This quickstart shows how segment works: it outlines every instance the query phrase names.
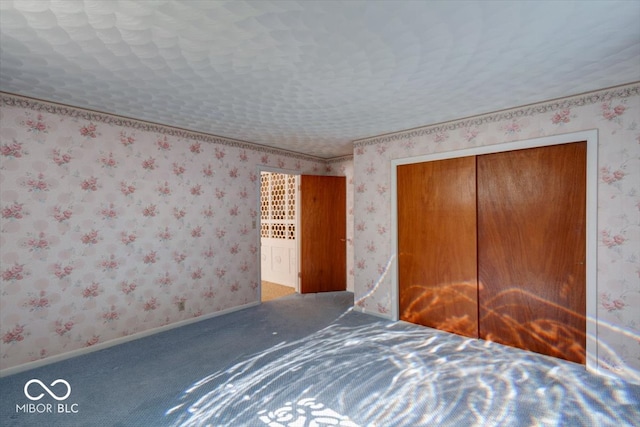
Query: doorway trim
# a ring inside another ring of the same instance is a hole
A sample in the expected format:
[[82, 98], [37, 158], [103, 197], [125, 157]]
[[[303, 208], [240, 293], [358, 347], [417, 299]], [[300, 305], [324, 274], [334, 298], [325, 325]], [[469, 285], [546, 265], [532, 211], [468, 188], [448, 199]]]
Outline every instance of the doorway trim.
[[586, 329], [586, 369], [593, 372], [598, 372], [598, 327], [597, 304], [597, 190], [598, 170], [597, 162], [598, 148], [598, 129], [582, 131], [516, 141], [451, 151], [434, 153], [412, 157], [391, 160], [391, 219], [392, 237], [391, 290], [392, 303], [391, 308], [391, 316], [394, 321], [399, 321], [398, 239], [397, 167], [402, 165], [462, 157], [473, 156], [570, 143], [581, 141], [587, 141], [586, 178]]
[[[262, 255], [261, 232], [261, 179], [260, 179], [262, 172], [269, 172], [300, 176], [301, 172], [293, 170], [279, 168], [262, 165], [258, 165], [258, 170], [256, 205], [257, 216], [252, 225], [258, 242], [258, 273], [258, 303], [262, 304]], [[300, 293], [300, 279], [299, 275], [300, 269], [300, 236], [297, 234], [295, 251], [296, 251], [297, 276], [295, 289], [296, 293]], [[299, 181], [296, 190], [295, 211], [296, 209], [296, 234], [300, 229], [300, 219], [299, 215], [300, 209], [300, 192]]]

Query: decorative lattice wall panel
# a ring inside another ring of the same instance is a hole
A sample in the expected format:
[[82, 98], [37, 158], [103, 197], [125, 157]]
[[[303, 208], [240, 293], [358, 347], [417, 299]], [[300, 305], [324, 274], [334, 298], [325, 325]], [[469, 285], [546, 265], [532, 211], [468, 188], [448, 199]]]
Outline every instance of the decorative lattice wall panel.
[[296, 287], [298, 278], [297, 233], [296, 201], [298, 185], [298, 176], [271, 172], [261, 172], [261, 274], [263, 280], [289, 286]]
[[261, 237], [265, 238], [286, 239], [296, 239], [296, 176], [279, 173], [263, 172], [261, 175]]

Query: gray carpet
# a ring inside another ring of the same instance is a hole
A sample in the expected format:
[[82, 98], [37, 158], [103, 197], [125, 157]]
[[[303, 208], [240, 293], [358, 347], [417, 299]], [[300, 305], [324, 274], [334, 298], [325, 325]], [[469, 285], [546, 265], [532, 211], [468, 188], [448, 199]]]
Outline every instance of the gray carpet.
[[[5, 426], [280, 426], [536, 426], [615, 426], [636, 425], [640, 419], [640, 386], [589, 374], [579, 365], [478, 340], [473, 340], [401, 322], [394, 323], [350, 311], [354, 295], [344, 292], [314, 295], [294, 295], [52, 365], [0, 379], [0, 425]], [[66, 380], [72, 392], [64, 401], [55, 401], [39, 383], [29, 385], [30, 395], [45, 394], [41, 400], [30, 402], [23, 393], [26, 382], [37, 378], [58, 397], [65, 393], [65, 384], [50, 385], [56, 379]], [[24, 413], [27, 403], [39, 404], [43, 413]]]

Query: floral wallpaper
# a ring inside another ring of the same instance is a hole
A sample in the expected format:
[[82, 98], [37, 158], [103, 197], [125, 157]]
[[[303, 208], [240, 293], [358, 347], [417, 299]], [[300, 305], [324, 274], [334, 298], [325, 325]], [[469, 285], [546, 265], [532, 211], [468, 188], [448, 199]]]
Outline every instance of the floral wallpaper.
[[0, 126], [0, 245], [0, 369], [5, 369], [215, 312], [258, 302], [259, 236], [253, 225], [258, 220], [259, 164], [313, 174], [341, 174], [350, 169], [351, 158], [329, 164], [325, 161], [224, 139], [8, 95], [1, 95]]
[[598, 217], [597, 277], [598, 321], [597, 330], [598, 366], [616, 375], [640, 381], [640, 86], [636, 84], [539, 104], [354, 142], [354, 286], [358, 308], [362, 311], [390, 318], [394, 306], [388, 264], [392, 260], [391, 199], [391, 160], [567, 133], [593, 129], [598, 129]]
[[390, 318], [394, 304], [388, 268], [392, 253], [390, 160], [598, 128], [599, 144], [597, 284], [598, 288], [598, 366], [622, 377], [640, 377], [640, 85], [636, 84], [355, 142], [353, 157], [325, 161], [224, 139], [3, 94], [0, 122], [0, 365], [1, 370], [193, 318], [257, 302], [259, 237], [251, 225], [257, 218], [258, 165], [316, 174], [347, 176], [347, 237], [348, 287], [354, 291], [359, 310]]

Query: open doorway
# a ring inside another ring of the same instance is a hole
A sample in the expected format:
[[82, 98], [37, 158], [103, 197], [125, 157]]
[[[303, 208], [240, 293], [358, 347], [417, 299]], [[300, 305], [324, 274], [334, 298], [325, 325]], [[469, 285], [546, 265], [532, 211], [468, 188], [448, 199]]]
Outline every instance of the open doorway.
[[271, 284], [287, 287], [287, 293], [310, 293], [344, 291], [347, 285], [346, 260], [346, 178], [338, 176], [300, 175], [280, 170], [266, 170], [261, 172], [259, 209], [260, 219], [260, 300], [265, 302], [268, 290], [274, 288]]
[[261, 302], [278, 298], [298, 292], [299, 288], [298, 272], [299, 230], [298, 216], [299, 208], [298, 194], [299, 188], [299, 176], [279, 172], [261, 171], [260, 198], [261, 277]]

